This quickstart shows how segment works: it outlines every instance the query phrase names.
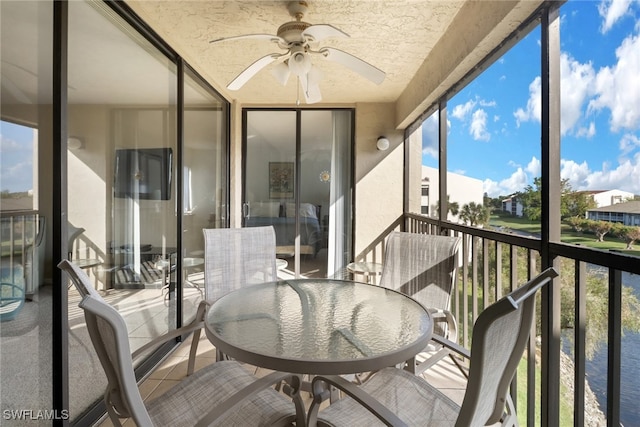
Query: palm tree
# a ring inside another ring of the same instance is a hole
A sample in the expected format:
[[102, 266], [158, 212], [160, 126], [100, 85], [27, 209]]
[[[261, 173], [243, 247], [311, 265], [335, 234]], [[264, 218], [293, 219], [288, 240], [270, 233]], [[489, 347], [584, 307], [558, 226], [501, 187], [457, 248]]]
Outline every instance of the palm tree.
[[[450, 195], [447, 195], [447, 218], [449, 213], [453, 215], [458, 215], [459, 211], [459, 203], [457, 202], [450, 202]], [[439, 199], [436, 203], [435, 209], [434, 211], [437, 215], [440, 211], [440, 201]]]
[[475, 202], [471, 202], [464, 205], [460, 212], [460, 219], [472, 226], [484, 224], [488, 222], [490, 217], [490, 213], [488, 208], [481, 204], [476, 204]]

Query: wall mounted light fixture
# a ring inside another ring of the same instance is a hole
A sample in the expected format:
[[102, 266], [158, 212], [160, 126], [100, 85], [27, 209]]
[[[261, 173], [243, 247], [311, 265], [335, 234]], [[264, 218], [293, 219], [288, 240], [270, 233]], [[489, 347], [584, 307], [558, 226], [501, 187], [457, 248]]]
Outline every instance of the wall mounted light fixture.
[[387, 150], [389, 148], [390, 144], [389, 140], [384, 136], [380, 136], [377, 140], [376, 146], [378, 150], [383, 151]]
[[80, 138], [74, 136], [70, 136], [67, 140], [67, 148], [72, 150], [83, 149], [84, 147], [84, 141]]

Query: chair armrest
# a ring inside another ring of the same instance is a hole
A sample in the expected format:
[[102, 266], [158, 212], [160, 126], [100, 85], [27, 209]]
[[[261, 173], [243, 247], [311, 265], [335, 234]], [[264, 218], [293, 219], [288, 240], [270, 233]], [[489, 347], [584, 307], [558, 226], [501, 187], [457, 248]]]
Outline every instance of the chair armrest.
[[408, 426], [391, 411], [376, 399], [359, 387], [340, 376], [330, 376], [316, 376], [312, 381], [312, 388], [314, 396], [313, 401], [308, 414], [308, 426], [315, 426], [318, 418], [318, 410], [321, 403], [328, 398], [330, 393], [329, 388], [322, 384], [323, 383], [337, 388], [355, 400], [379, 419], [387, 426]]
[[161, 336], [157, 337], [144, 345], [132, 353], [132, 359], [134, 360], [147, 352], [151, 349], [156, 347], [170, 340], [192, 332], [195, 330], [200, 329], [204, 327], [204, 322], [194, 320], [193, 322], [185, 326], [171, 331]]
[[433, 322], [446, 322], [448, 327], [447, 332], [447, 337], [457, 337], [457, 323], [455, 317], [451, 311], [447, 310], [440, 309], [428, 308], [432, 318]]
[[276, 371], [254, 381], [217, 405], [196, 423], [196, 427], [203, 427], [208, 426], [217, 419], [233, 409], [237, 405], [259, 392], [283, 381], [287, 382], [292, 388], [290, 396], [293, 397], [296, 409], [297, 424], [304, 425], [305, 420], [304, 411], [304, 405], [299, 394], [301, 383], [301, 378], [293, 374], [280, 372]]
[[431, 338], [434, 341], [451, 350], [468, 359], [470, 359], [470, 351], [464, 347], [443, 337], [439, 335], [433, 334]]
[[152, 340], [141, 347], [132, 353], [132, 359], [134, 360], [151, 349], [156, 347], [170, 340], [203, 328], [204, 326], [204, 317], [206, 310], [209, 305], [206, 301], [201, 301], [198, 306], [194, 320], [189, 324], [171, 331]]

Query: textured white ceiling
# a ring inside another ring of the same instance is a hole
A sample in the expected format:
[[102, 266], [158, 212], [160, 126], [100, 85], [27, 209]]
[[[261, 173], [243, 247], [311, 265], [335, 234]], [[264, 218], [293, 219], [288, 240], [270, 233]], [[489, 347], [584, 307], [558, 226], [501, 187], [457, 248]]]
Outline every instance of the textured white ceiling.
[[[360, 102], [388, 102], [396, 104], [396, 122], [399, 129], [407, 125], [471, 70], [512, 32], [541, 4], [544, 0], [390, 0], [310, 0], [305, 22], [330, 24], [351, 35], [349, 39], [328, 39], [323, 45], [335, 47], [359, 57], [386, 72], [386, 79], [379, 86], [337, 63], [319, 59], [315, 63], [324, 73], [320, 86], [324, 105], [354, 105]], [[279, 25], [292, 19], [287, 8], [288, 1], [260, 1], [128, 0], [127, 4], [198, 72], [228, 99], [244, 105], [294, 105], [298, 96], [298, 86], [294, 78], [282, 87], [270, 72], [275, 63], [260, 72], [239, 91], [226, 90], [226, 86], [235, 76], [260, 57], [279, 50], [269, 41], [239, 40], [210, 44], [213, 39], [252, 33], [276, 34]], [[149, 43], [129, 28], [112, 25], [114, 13], [105, 3], [97, 2], [69, 2], [69, 101], [76, 104], [137, 103], [142, 97], [150, 103], [162, 103], [175, 98], [175, 88], [168, 86], [166, 91], [157, 91], [172, 76], [158, 73], [158, 63], [166, 65], [169, 61], [150, 48], [151, 56], [139, 54], [140, 46]], [[50, 22], [50, 8], [39, 2], [2, 2], [3, 33], [14, 35], [21, 42], [2, 47], [2, 101], [14, 99], [18, 103], [44, 103], [43, 91], [37, 83], [38, 64], [50, 62], [52, 53], [37, 46], [46, 46], [50, 31], [31, 17], [42, 15], [42, 23]], [[100, 79], [105, 74], [121, 76], [117, 79]]]
[[[328, 39], [323, 45], [335, 47], [359, 57], [386, 72], [385, 81], [379, 86], [339, 64], [320, 59], [314, 62], [324, 73], [320, 86], [324, 103], [391, 102], [396, 100], [450, 24], [464, 1], [367, 1], [308, 1], [309, 8], [304, 20], [312, 24], [331, 24], [350, 35], [350, 39]], [[276, 34], [277, 28], [283, 23], [294, 19], [288, 12], [287, 1], [138, 1], [127, 3], [200, 72], [210, 79], [224, 94], [245, 104], [291, 104], [297, 99], [297, 83], [291, 78], [284, 88], [271, 74], [270, 70], [276, 63], [270, 64], [238, 91], [226, 91], [225, 86], [242, 70], [260, 57], [280, 50], [272, 42], [256, 40], [239, 40], [210, 44], [209, 40], [250, 33]]]

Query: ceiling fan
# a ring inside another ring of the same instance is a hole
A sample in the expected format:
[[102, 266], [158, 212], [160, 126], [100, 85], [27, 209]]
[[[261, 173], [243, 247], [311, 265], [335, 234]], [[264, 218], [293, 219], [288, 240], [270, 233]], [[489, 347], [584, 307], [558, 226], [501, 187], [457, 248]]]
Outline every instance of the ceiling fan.
[[311, 24], [302, 20], [308, 8], [307, 1], [290, 1], [288, 7], [289, 12], [296, 20], [287, 22], [279, 27], [276, 35], [266, 34], [248, 34], [211, 40], [210, 44], [233, 40], [248, 39], [257, 39], [266, 40], [277, 44], [279, 48], [287, 51], [283, 53], [271, 53], [255, 61], [232, 80], [226, 87], [231, 90], [238, 90], [254, 76], [265, 67], [275, 61], [281, 61], [272, 70], [272, 74], [284, 86], [292, 73], [297, 78], [307, 103], [315, 103], [321, 101], [319, 83], [322, 78], [322, 73], [312, 62], [312, 57], [318, 57], [338, 63], [354, 71], [377, 84], [381, 84], [386, 76], [384, 72], [359, 58], [341, 50], [331, 47], [319, 47], [320, 42], [328, 38], [349, 38], [348, 34], [329, 24]]

